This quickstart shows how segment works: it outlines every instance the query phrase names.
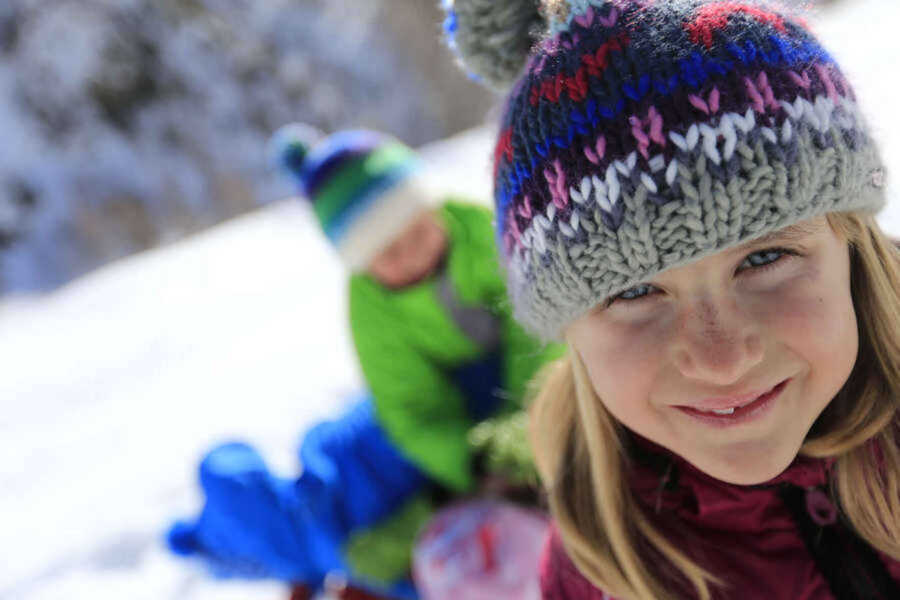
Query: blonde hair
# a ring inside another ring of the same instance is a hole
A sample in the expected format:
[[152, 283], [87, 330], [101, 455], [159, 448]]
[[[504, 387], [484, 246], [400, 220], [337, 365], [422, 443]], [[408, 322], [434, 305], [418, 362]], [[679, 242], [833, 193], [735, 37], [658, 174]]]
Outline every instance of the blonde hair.
[[[653, 525], [630, 491], [626, 478], [630, 459], [625, 431], [598, 399], [580, 359], [573, 353], [551, 365], [543, 375], [543, 383], [531, 407], [531, 436], [536, 461], [563, 544], [574, 563], [589, 580], [614, 596], [634, 600], [676, 600], [670, 581], [659, 578], [660, 560], [675, 577], [682, 577], [702, 600], [710, 599], [710, 585], [725, 585], [661, 534]], [[857, 317], [860, 343], [857, 359], [851, 376], [814, 425], [800, 451], [805, 456], [834, 459], [831, 495], [855, 530], [871, 546], [900, 561], [900, 450], [897, 437], [900, 421], [900, 255], [871, 216], [852, 213], [834, 213], [827, 216], [832, 229], [847, 240], [851, 254], [851, 290]]]

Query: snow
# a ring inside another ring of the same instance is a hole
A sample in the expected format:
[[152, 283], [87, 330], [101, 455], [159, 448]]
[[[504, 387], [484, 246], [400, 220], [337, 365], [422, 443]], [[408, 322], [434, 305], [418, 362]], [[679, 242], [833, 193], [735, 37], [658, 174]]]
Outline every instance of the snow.
[[[0, 304], [0, 480], [0, 600], [77, 599], [284, 599], [287, 593], [281, 584], [214, 582], [165, 552], [159, 537], [171, 517], [193, 514], [199, 503], [192, 471], [203, 450], [217, 441], [237, 437], [256, 443], [275, 467], [286, 473], [297, 471], [293, 452], [301, 432], [315, 420], [334, 413], [360, 381], [344, 321], [344, 273], [314, 224], [307, 206], [287, 199], [186, 240], [109, 265], [46, 296], [4, 300]], [[882, 141], [889, 166], [900, 172], [900, 118], [894, 104], [900, 84], [892, 62], [900, 44], [891, 27], [900, 16], [900, 4], [877, 0], [839, 4], [816, 26], [853, 77]], [[423, 151], [434, 167], [432, 185], [461, 195], [486, 198], [489, 194], [491, 131], [477, 129]], [[888, 230], [900, 236], [900, 205], [894, 203], [881, 220]]]
[[0, 598], [100, 597], [126, 585], [136, 569], [154, 580], [150, 590], [140, 590], [141, 583], [125, 597], [198, 597], [194, 589], [209, 586], [164, 555], [158, 539], [168, 518], [194, 511], [193, 470], [201, 451], [216, 441], [236, 436], [257, 442], [286, 473], [296, 469], [291, 453], [300, 431], [313, 420], [329, 415], [359, 383], [346, 332], [340, 320], [343, 285], [340, 268], [299, 203], [289, 201], [230, 223], [183, 243], [116, 264], [33, 303], [9, 303], [0, 309], [0, 361], [13, 376], [0, 379], [0, 396], [4, 403], [0, 425], [0, 479], [4, 492], [0, 498], [0, 554]]

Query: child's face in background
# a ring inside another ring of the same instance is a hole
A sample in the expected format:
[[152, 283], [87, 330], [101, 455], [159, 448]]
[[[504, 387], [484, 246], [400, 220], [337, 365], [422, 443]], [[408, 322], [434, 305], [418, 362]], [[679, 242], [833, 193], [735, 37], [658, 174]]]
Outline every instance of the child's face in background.
[[387, 247], [378, 254], [369, 266], [368, 271], [378, 282], [389, 288], [396, 289], [405, 287], [423, 280], [435, 271], [445, 254], [447, 246], [447, 239], [445, 231], [435, 216], [429, 212], [424, 212]]
[[851, 297], [848, 244], [836, 235], [823, 217], [777, 232], [769, 239], [726, 250], [663, 273], [580, 318], [569, 329], [569, 341], [582, 358], [595, 391], [611, 414], [632, 430], [674, 452], [716, 479], [739, 484], [758, 484], [779, 475], [795, 457], [813, 423], [847, 380], [857, 357], [858, 341], [856, 319]]

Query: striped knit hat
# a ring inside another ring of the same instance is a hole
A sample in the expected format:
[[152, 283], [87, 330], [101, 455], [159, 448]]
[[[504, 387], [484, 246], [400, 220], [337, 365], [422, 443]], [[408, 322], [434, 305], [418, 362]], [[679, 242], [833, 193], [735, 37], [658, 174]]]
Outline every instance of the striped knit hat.
[[303, 195], [311, 201], [315, 213], [327, 237], [336, 247], [344, 263], [353, 271], [365, 269], [375, 257], [427, 207], [427, 195], [416, 176], [421, 164], [414, 151], [395, 139], [377, 132], [361, 130], [342, 131], [320, 140], [321, 134], [311, 127], [301, 124], [292, 124], [280, 128], [273, 137], [272, 150], [278, 164], [294, 177]]
[[465, 65], [496, 89], [512, 86], [501, 125], [494, 165], [498, 239], [507, 269], [509, 292], [519, 320], [543, 338], [559, 338], [567, 325], [607, 298], [667, 270], [805, 219], [833, 211], [875, 211], [884, 204], [884, 170], [846, 78], [802, 21], [760, 2], [692, 0], [555, 0], [539, 8], [526, 0], [458, 0], [446, 3], [448, 37]]

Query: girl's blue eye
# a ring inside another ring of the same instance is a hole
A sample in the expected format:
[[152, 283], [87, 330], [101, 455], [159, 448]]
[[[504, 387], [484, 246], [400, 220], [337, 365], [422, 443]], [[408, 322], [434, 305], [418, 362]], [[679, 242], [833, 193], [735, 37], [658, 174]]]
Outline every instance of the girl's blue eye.
[[[796, 256], [798, 252], [782, 248], [770, 248], [751, 253], [747, 255], [739, 266], [737, 270], [741, 271], [749, 269], [764, 269], [775, 264], [781, 260], [786, 256]], [[609, 299], [604, 305], [609, 306], [619, 300], [630, 301], [640, 300], [654, 293], [658, 289], [654, 286], [646, 283], [632, 287]]]
[[615, 299], [630, 300], [638, 299], [648, 295], [653, 291], [654, 287], [649, 284], [641, 284], [624, 291], [615, 297]]
[[776, 262], [789, 253], [786, 249], [772, 248], [750, 253], [738, 267], [739, 270], [762, 267], [772, 264]]

